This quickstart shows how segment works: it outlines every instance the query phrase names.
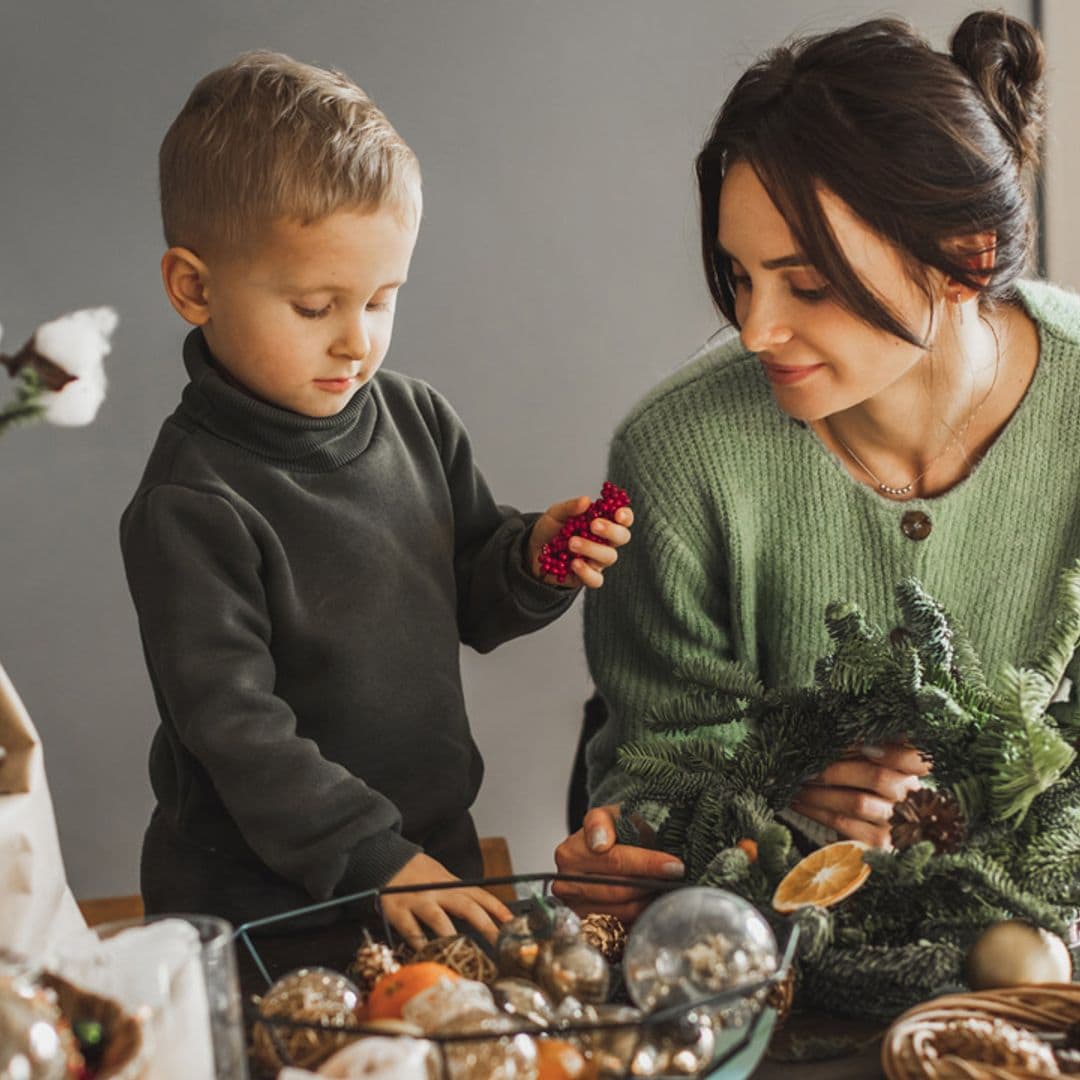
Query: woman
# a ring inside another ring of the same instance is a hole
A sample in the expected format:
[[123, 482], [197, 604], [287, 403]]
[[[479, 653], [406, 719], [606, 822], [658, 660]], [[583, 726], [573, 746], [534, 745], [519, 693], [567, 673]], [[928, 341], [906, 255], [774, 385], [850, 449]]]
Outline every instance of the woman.
[[[1080, 554], [1080, 426], [1073, 411], [1080, 392], [1080, 299], [1049, 286], [1021, 281], [1033, 233], [1030, 185], [1043, 114], [1042, 47], [1031, 27], [1002, 13], [976, 12], [963, 20], [947, 54], [936, 52], [902, 21], [876, 20], [771, 51], [742, 76], [722, 107], [697, 162], [705, 274], [717, 308], [740, 332], [676, 374], [637, 406], [614, 434], [608, 475], [635, 500], [635, 540], [612, 583], [586, 607], [586, 644], [591, 670], [610, 714], [589, 751], [591, 809], [581, 830], [562, 843], [555, 856], [561, 872], [676, 877], [682, 864], [661, 852], [616, 843], [613, 822], [627, 781], [618, 769], [617, 748], [641, 733], [644, 710], [681, 689], [674, 670], [689, 658], [727, 656], [750, 666], [767, 685], [806, 685], [828, 644], [822, 615], [830, 599], [852, 599], [880, 626], [895, 624], [894, 584], [913, 575], [965, 625], [990, 670], [1033, 653], [1059, 571]], [[892, 810], [931, 768], [914, 746], [858, 746], [802, 788], [785, 817], [812, 843], [843, 836], [886, 847]], [[571, 903], [632, 918], [641, 907], [641, 891], [563, 884], [556, 891]]]

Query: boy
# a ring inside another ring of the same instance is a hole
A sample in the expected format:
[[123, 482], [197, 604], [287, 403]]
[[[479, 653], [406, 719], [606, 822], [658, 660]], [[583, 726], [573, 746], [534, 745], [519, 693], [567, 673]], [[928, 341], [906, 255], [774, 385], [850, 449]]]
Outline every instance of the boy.
[[[566, 588], [540, 574], [539, 550], [589, 499], [576, 499], [528, 517], [494, 503], [459, 419], [439, 395], [418, 380], [378, 370], [390, 343], [396, 297], [407, 275], [421, 213], [420, 176], [414, 155], [368, 98], [345, 77], [269, 53], [251, 53], [201, 80], [164, 139], [159, 162], [166, 251], [162, 261], [163, 286], [175, 310], [194, 327], [183, 346], [190, 383], [162, 430], [120, 529], [124, 559], [161, 720], [151, 751], [151, 780], [158, 801], [142, 849], [142, 889], [147, 909], [216, 912], [238, 923], [376, 886], [428, 883], [478, 875], [482, 866], [469, 809], [479, 787], [483, 765], [467, 726], [459, 668], [459, 641], [482, 651], [547, 624], [568, 608], [579, 585], [598, 587], [629, 535], [630, 511], [592, 525], [612, 546], [578, 538]], [[451, 915], [492, 936], [509, 911], [483, 889], [454, 888], [384, 896], [383, 912], [407, 940], [452, 932]]]

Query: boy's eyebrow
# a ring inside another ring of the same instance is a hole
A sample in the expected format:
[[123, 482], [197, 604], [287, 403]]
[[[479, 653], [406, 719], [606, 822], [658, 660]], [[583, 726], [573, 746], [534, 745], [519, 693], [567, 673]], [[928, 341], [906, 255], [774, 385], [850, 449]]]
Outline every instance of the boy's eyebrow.
[[[765, 269], [769, 270], [798, 267], [803, 267], [811, 265], [807, 258], [797, 252], [763, 261], [761, 265]], [[718, 253], [730, 259], [735, 259], [718, 241], [716, 246]]]
[[[310, 293], [322, 292], [337, 293], [342, 291], [340, 285], [336, 284], [314, 285], [308, 285], [297, 282], [290, 284], [291, 289], [299, 292]], [[400, 288], [408, 281], [407, 277], [379, 285], [376, 292], [386, 289], [395, 289]]]

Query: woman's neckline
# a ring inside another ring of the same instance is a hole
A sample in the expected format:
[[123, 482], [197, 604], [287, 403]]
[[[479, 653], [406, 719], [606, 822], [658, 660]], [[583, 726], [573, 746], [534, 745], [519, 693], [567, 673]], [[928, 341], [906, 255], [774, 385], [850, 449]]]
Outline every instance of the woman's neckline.
[[[1015, 309], [1013, 317], [1018, 317], [1019, 326], [1012, 329], [1012, 336], [1025, 339], [1019, 347], [1027, 354], [1017, 368], [1012, 366], [1006, 378], [1023, 385], [999, 399], [996, 410], [988, 400], [982, 423], [975, 426], [977, 437], [967, 455], [970, 465], [954, 482], [925, 494], [916, 493], [906, 498], [896, 498], [880, 490], [863, 465], [839, 447], [833, 448], [810, 423], [800, 422], [799, 426], [808, 434], [817, 448], [854, 487], [861, 488], [878, 503], [888, 506], [939, 503], [966, 486], [983, 468], [1015, 425], [1018, 418], [1028, 411], [1027, 404], [1042, 381], [1046, 344], [1043, 325], [1033, 312], [1028, 299], [1019, 286], [1008, 304]], [[831, 441], [839, 442], [834, 433]]]

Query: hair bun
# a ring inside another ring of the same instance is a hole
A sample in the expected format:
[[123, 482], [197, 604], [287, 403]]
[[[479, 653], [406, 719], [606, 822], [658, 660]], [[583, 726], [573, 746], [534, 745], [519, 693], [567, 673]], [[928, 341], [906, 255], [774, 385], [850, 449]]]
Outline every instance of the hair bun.
[[996, 123], [1012, 147], [1021, 167], [1036, 164], [1045, 113], [1044, 76], [1044, 49], [1038, 34], [1028, 23], [1000, 11], [977, 11], [968, 15], [954, 33], [951, 43], [951, 57], [973, 80], [984, 98]]

